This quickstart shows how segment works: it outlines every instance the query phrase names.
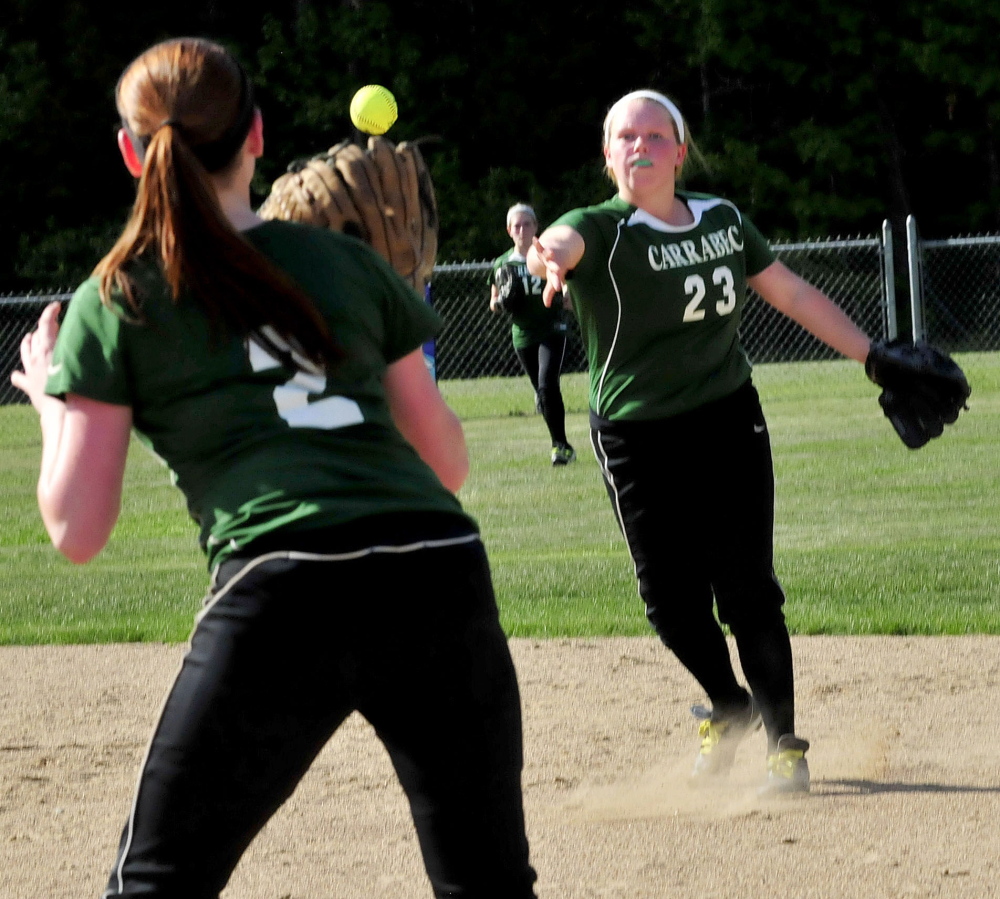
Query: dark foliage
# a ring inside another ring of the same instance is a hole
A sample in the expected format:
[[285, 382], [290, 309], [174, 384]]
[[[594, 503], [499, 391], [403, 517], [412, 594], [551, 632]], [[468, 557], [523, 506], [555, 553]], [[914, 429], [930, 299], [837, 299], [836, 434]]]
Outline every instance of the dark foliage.
[[437, 184], [442, 220], [440, 260], [493, 258], [507, 246], [503, 212], [515, 200], [534, 204], [544, 224], [565, 210], [610, 196], [600, 160], [600, 125], [609, 103], [628, 90], [649, 86], [671, 93], [685, 111], [709, 168], [689, 174], [689, 186], [730, 195], [771, 238], [876, 233], [887, 216], [898, 230], [912, 213], [927, 237], [987, 231], [1000, 227], [1000, 172], [995, 135], [1000, 112], [1000, 53], [995, 42], [1000, 9], [972, 0], [881, 5], [868, 1], [748, 4], [740, 0], [643, 0], [615, 5], [586, 3], [537, 4], [520, 0], [411, 0], [405, 4], [375, 0], [303, 0], [282, 4], [248, 0], [186, 0], [121, 7], [70, 0], [5, 0], [0, 32], [0, 188], [6, 213], [0, 224], [0, 292], [70, 285], [87, 275], [125, 218], [133, 187], [117, 156], [112, 92], [121, 69], [147, 45], [166, 37], [192, 33], [220, 40], [236, 52], [256, 77], [268, 143], [255, 186], [261, 196], [292, 159], [324, 150], [351, 132], [346, 110], [354, 90], [366, 83], [383, 83], [395, 93], [401, 111], [391, 139], [435, 138], [424, 146]]

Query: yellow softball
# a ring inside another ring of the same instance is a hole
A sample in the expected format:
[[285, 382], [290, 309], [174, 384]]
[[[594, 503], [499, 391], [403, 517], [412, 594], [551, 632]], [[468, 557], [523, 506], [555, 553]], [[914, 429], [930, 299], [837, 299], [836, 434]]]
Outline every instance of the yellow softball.
[[350, 118], [354, 125], [363, 132], [372, 135], [381, 135], [388, 131], [397, 118], [397, 105], [393, 94], [386, 88], [380, 85], [366, 85], [356, 92], [350, 104]]

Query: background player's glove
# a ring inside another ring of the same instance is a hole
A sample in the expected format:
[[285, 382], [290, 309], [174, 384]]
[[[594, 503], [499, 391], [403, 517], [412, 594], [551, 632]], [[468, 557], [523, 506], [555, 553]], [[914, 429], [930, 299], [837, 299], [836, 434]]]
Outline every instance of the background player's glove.
[[372, 136], [365, 148], [349, 140], [342, 141], [324, 153], [291, 163], [286, 173], [277, 179], [258, 213], [264, 218], [296, 221], [347, 233], [365, 240], [406, 280], [423, 296], [424, 288], [433, 273], [438, 243], [438, 213], [432, 180], [417, 143], [403, 142], [395, 145], [385, 138]]
[[527, 296], [523, 281], [513, 266], [502, 265], [497, 269], [494, 279], [497, 290], [497, 305], [500, 310], [509, 314], [517, 314], [521, 312], [526, 304]]
[[924, 342], [913, 343], [903, 338], [897, 338], [891, 341], [874, 341], [865, 364], [866, 375], [883, 389], [878, 402], [906, 446], [915, 450], [942, 433], [945, 425], [954, 423], [962, 409], [967, 409], [966, 401], [972, 391], [964, 373], [948, 354]]

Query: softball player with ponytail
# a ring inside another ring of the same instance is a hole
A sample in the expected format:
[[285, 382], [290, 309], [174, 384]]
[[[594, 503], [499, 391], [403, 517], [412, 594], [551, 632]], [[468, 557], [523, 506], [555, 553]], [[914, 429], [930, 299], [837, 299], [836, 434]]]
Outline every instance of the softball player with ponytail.
[[[604, 122], [603, 159], [619, 194], [602, 205], [569, 211], [542, 234], [527, 257], [532, 273], [547, 277], [546, 302], [568, 286], [589, 357], [592, 444], [614, 509], [631, 553], [648, 618], [658, 635], [705, 689], [712, 708], [695, 707], [701, 741], [692, 779], [700, 784], [728, 773], [740, 739], [763, 722], [768, 741], [766, 793], [801, 793], [809, 790], [808, 742], [795, 734], [792, 651], [782, 609], [785, 597], [773, 571], [773, 473], [768, 431], [738, 332], [749, 285], [768, 302], [844, 355], [864, 363], [870, 341], [833, 302], [776, 261], [763, 237], [737, 207], [725, 199], [677, 189], [676, 182], [689, 151], [688, 127], [673, 101], [654, 91], [638, 91], [622, 97], [610, 109]], [[750, 692], [738, 682], [713, 606], [733, 634]]]
[[38, 493], [42, 517], [57, 548], [80, 564], [103, 549], [118, 515], [129, 437], [133, 428], [170, 467], [197, 523], [212, 575], [210, 592], [148, 748], [104, 897], [217, 898], [250, 841], [291, 793], [321, 748], [352, 710], [365, 715], [386, 747], [410, 803], [428, 875], [436, 896], [534, 897], [521, 800], [522, 741], [518, 688], [477, 528], [454, 496], [469, 466], [461, 426], [441, 398], [423, 360], [421, 345], [438, 330], [439, 319], [374, 251], [349, 237], [289, 223], [261, 221], [250, 208], [250, 182], [263, 144], [261, 119], [246, 72], [223, 48], [206, 40], [180, 39], [153, 46], [126, 68], [115, 93], [122, 120], [119, 144], [126, 167], [139, 181], [133, 216], [116, 244], [74, 296], [60, 328], [57, 305], [49, 306], [21, 345], [24, 370], [12, 376], [41, 415], [43, 450]]

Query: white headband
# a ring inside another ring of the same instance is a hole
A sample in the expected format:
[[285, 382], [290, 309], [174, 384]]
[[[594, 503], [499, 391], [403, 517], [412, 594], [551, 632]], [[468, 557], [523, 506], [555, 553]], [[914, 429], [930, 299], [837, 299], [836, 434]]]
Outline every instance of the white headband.
[[623, 104], [634, 99], [645, 99], [653, 101], [664, 107], [671, 117], [676, 127], [679, 143], [683, 144], [685, 140], [685, 129], [682, 115], [676, 105], [663, 94], [650, 90], [637, 90], [622, 97], [613, 104], [605, 119], [604, 130], [604, 143], [608, 143], [610, 136], [610, 127], [614, 115]]
[[510, 207], [507, 212], [506, 219], [506, 224], [509, 229], [513, 216], [519, 213], [526, 213], [531, 216], [537, 227], [538, 221], [537, 215], [534, 210], [529, 204], [519, 203]]

